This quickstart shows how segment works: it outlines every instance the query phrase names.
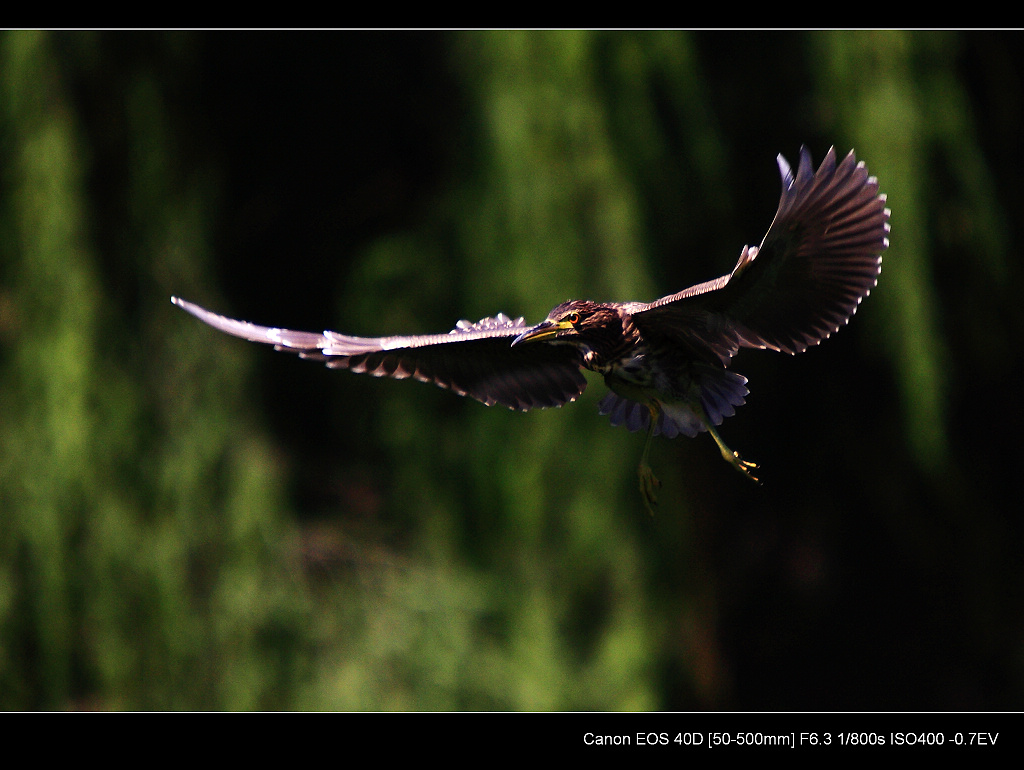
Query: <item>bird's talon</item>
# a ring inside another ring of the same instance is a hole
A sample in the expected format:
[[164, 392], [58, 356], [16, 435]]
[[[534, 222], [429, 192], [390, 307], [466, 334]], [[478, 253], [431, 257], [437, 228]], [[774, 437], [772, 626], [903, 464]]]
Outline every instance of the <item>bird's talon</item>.
[[751, 461], [744, 460], [738, 452], [732, 451], [732, 463], [738, 470], [755, 483], [760, 484], [762, 483], [761, 479], [755, 474], [759, 469], [759, 465]]

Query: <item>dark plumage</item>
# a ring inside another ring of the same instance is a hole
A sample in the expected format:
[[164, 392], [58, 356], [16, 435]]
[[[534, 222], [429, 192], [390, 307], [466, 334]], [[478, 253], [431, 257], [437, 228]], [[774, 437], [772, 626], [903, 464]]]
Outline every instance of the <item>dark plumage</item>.
[[760, 247], [745, 247], [731, 273], [652, 302], [602, 303], [574, 300], [556, 306], [544, 321], [532, 327], [502, 315], [472, 323], [461, 321], [447, 334], [367, 338], [264, 327], [223, 317], [174, 297], [172, 301], [208, 324], [227, 333], [326, 362], [327, 366], [394, 378], [412, 378], [436, 384], [489, 405], [498, 404], [521, 410], [558, 406], [576, 399], [587, 385], [580, 368], [600, 372], [611, 390], [599, 407], [615, 424], [649, 431], [640, 468], [641, 491], [649, 508], [658, 484], [646, 461], [651, 436], [711, 432], [724, 458], [756, 482], [755, 466], [727, 448], [714, 429], [745, 400], [747, 379], [727, 368], [741, 346], [797, 354], [825, 339], [847, 322], [878, 279], [882, 252], [888, 245], [889, 213], [876, 181], [850, 152], [840, 163], [831, 149], [815, 174], [807, 148], [802, 148], [796, 176], [780, 154], [782, 193], [778, 212]]

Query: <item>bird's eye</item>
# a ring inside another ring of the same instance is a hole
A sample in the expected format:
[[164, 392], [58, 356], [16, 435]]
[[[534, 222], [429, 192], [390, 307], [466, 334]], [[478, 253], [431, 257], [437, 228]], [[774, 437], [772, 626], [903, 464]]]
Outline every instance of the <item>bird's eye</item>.
[[580, 322], [581, 318], [579, 313], [574, 311], [568, 314], [564, 319], [569, 323], [574, 326]]

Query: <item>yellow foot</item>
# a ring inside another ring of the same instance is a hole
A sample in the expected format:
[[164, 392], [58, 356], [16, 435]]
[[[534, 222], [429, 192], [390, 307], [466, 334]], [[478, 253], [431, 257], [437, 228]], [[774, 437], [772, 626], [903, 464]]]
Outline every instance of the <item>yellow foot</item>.
[[641, 464], [638, 468], [638, 472], [640, 492], [646, 508], [650, 515], [654, 516], [654, 508], [657, 504], [656, 490], [661, 487], [661, 482], [654, 474], [649, 465]]
[[731, 456], [723, 452], [723, 457], [754, 483], [761, 484], [761, 480], [755, 475], [759, 468], [758, 464], [743, 459], [738, 452], [732, 451]]
[[706, 422], [705, 426], [717, 445], [723, 458], [748, 478], [757, 484], [761, 484], [761, 481], [755, 473], [759, 470], [759, 466], [755, 463], [743, 459], [738, 452], [733, 451], [727, 447], [711, 424]]

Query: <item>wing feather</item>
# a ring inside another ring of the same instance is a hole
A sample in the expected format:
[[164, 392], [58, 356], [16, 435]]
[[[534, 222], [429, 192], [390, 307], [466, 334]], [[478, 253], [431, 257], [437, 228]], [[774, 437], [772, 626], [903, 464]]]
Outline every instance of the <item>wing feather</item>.
[[586, 381], [582, 374], [580, 354], [572, 347], [541, 344], [511, 346], [512, 340], [529, 328], [522, 318], [512, 319], [503, 314], [474, 323], [462, 321], [448, 334], [370, 338], [345, 335], [330, 331], [315, 333], [263, 326], [222, 316], [173, 296], [172, 302], [214, 328], [242, 339], [272, 345], [278, 350], [294, 352], [304, 358], [324, 361], [328, 367], [396, 379], [412, 378], [440, 386], [490, 405], [499, 404], [521, 410], [559, 406], [576, 399], [585, 389]]
[[832, 148], [815, 174], [808, 149], [802, 147], [796, 175], [781, 155], [777, 158], [783, 185], [778, 212], [760, 247], [745, 247], [732, 273], [644, 305], [636, 303], [629, 308], [640, 331], [669, 337], [725, 364], [740, 347], [768, 348], [794, 354], [820, 343], [846, 323], [876, 283], [881, 267], [881, 253], [888, 247], [889, 213], [877, 182], [851, 151], [839, 164]]

